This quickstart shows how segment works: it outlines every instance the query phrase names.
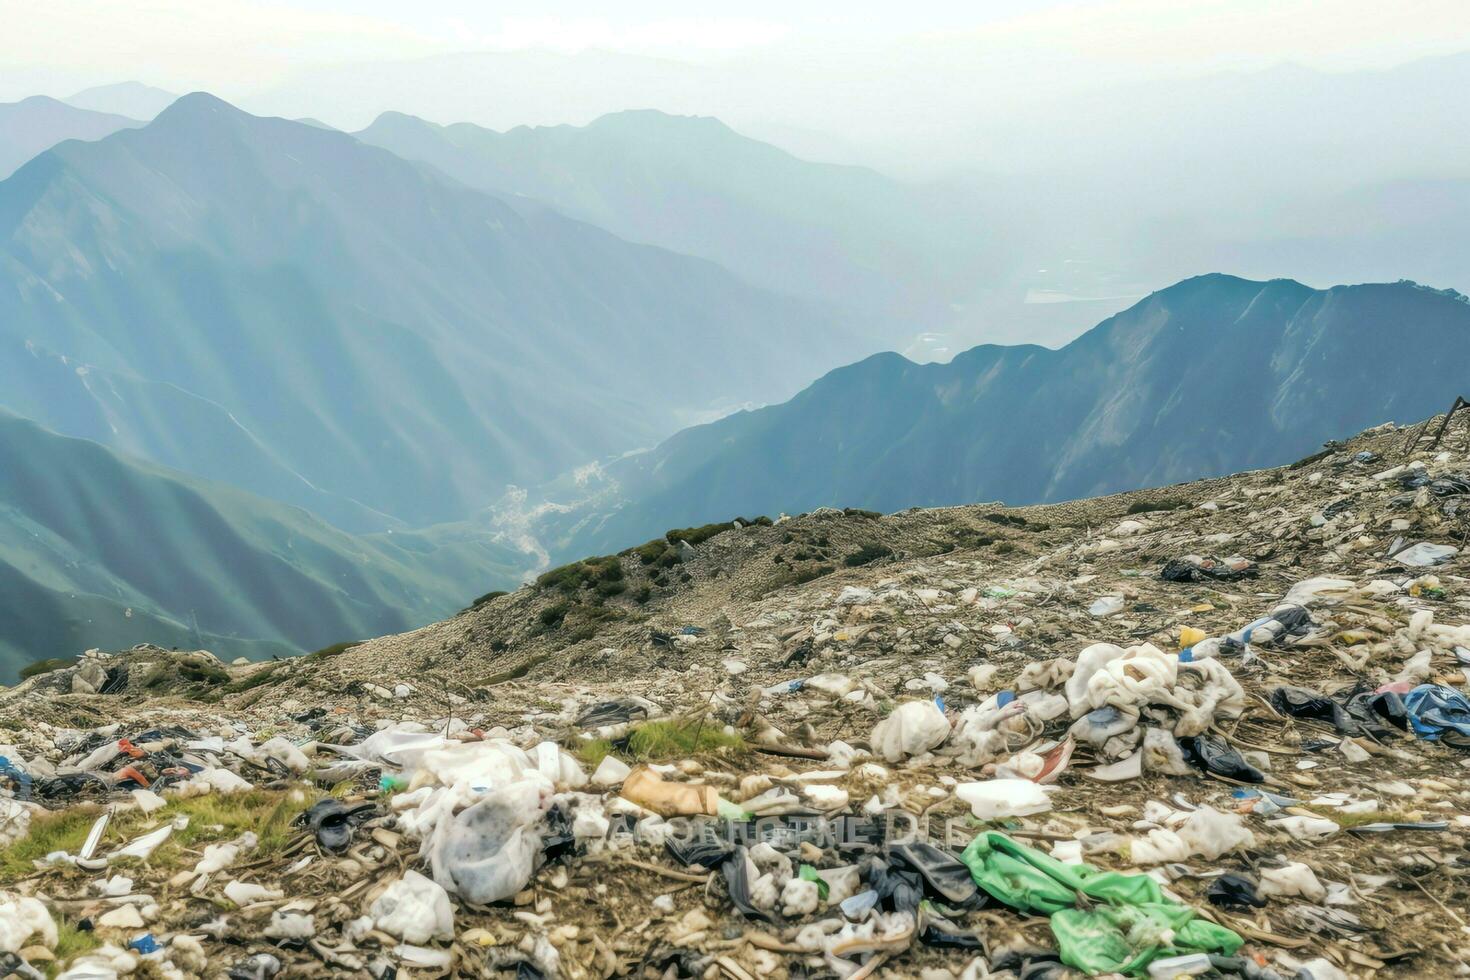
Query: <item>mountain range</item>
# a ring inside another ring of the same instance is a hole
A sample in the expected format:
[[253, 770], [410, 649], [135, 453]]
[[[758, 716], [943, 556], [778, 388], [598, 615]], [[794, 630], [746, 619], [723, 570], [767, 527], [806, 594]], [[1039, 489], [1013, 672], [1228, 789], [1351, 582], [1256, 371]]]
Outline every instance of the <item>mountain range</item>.
[[178, 94], [136, 81], [125, 81], [116, 83], [91, 87], [68, 97], [64, 101], [79, 108], [120, 115], [137, 120], [150, 121], [178, 98]]
[[754, 283], [844, 309], [907, 318], [918, 329], [943, 325], [954, 315], [951, 306], [994, 275], [1004, 255], [1000, 239], [976, 231], [987, 223], [974, 201], [893, 180], [867, 168], [811, 162], [738, 133], [717, 119], [641, 110], [607, 114], [584, 126], [521, 126], [502, 133], [464, 122], [443, 127], [402, 113], [384, 113], [356, 137], [407, 159], [423, 161], [472, 186], [501, 195], [535, 199], [627, 238], [715, 261]]
[[1208, 274], [1160, 290], [1058, 350], [1029, 346], [977, 346], [946, 363], [917, 364], [891, 353], [876, 355], [826, 375], [790, 401], [685, 430], [649, 452], [631, 455], [544, 491], [540, 535], [553, 556], [569, 557], [627, 547], [667, 530], [745, 515], [795, 513], [822, 506], [855, 507], [884, 511], [997, 500], [1013, 505], [1064, 500], [1179, 482], [1289, 462], [1312, 451], [1325, 440], [1390, 420], [1413, 421], [1444, 410], [1466, 387], [1463, 365], [1470, 363], [1470, 299], [1407, 282], [1314, 289], [1289, 279], [1261, 282]]
[[[417, 626], [562, 559], [628, 548], [674, 527], [828, 506], [889, 510], [999, 499], [1015, 504], [1069, 499], [1289, 462], [1337, 434], [1433, 414], [1461, 392], [1470, 348], [1470, 304], [1459, 294], [1403, 282], [1316, 289], [1292, 280], [1203, 275], [1155, 292], [1063, 347], [981, 345], [939, 364], [876, 351], [955, 317], [982, 315], [986, 290], [1014, 291], [1023, 235], [953, 186], [905, 184], [865, 168], [807, 162], [704, 117], [618, 111], [583, 126], [522, 127], [503, 132], [388, 113], [354, 136], [312, 121], [256, 117], [200, 92], [155, 109], [168, 93], [126, 87], [0, 106], [0, 161], [19, 164], [0, 186], [0, 569], [7, 599], [0, 621], [0, 680], [28, 661], [143, 640], [260, 657]], [[1404, 250], [1453, 279], [1453, 251], [1418, 232], [1452, 223], [1463, 209], [1463, 180], [1356, 193], [1323, 207], [1311, 239], [1279, 241], [1281, 261], [1304, 250], [1349, 266], [1353, 251], [1375, 252], [1389, 226]], [[1072, 286], [1110, 311], [1138, 296], [1101, 264], [1049, 262], [1037, 310]], [[1202, 252], [1169, 259], [1208, 268], [1220, 252], [1201, 236]], [[77, 106], [133, 106], [146, 123]], [[1243, 243], [1241, 266], [1268, 254]], [[1353, 236], [1355, 213], [1373, 229]]]
[[143, 125], [136, 120], [119, 115], [79, 108], [46, 96], [33, 96], [14, 103], [0, 104], [0, 181], [7, 177], [23, 164], [42, 152], [66, 140], [97, 140], [119, 130]]
[[312, 509], [351, 531], [455, 521], [513, 485], [536, 483], [604, 454], [652, 445], [682, 426], [740, 405], [787, 397], [852, 348], [876, 349], [857, 330], [807, 303], [750, 285], [712, 263], [624, 240], [534, 201], [500, 199], [339, 132], [284, 120], [253, 117], [201, 92], [178, 100], [149, 124], [90, 143], [64, 142], [32, 160], [0, 185], [0, 404], [59, 432], [89, 438], [139, 457]]
[[525, 558], [465, 526], [442, 526], [420, 531], [351, 536], [302, 510], [120, 455], [87, 440], [63, 437], [7, 412], [0, 415], [0, 572], [5, 615], [0, 616], [0, 684], [34, 660], [74, 655], [93, 646], [115, 648], [141, 642], [209, 650], [223, 657], [285, 655], [413, 627], [449, 614], [491, 588], [513, 587]]

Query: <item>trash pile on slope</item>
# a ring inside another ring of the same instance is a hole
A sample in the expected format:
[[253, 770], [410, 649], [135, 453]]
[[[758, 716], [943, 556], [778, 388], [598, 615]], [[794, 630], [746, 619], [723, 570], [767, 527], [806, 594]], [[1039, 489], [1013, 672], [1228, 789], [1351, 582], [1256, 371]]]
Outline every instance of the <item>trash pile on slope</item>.
[[[904, 557], [751, 598], [704, 584], [652, 626], [631, 624], [605, 653], [657, 657], [609, 684], [519, 676], [483, 686], [483, 698], [435, 693], [433, 668], [394, 675], [378, 661], [373, 687], [403, 695], [334, 696], [362, 660], [304, 664], [288, 683], [247, 688], [217, 703], [80, 690], [67, 678], [18, 690], [46, 707], [38, 721], [0, 713], [0, 960], [14, 976], [281, 978], [299, 976], [731, 977], [906, 976], [1056, 980], [1076, 976], [1307, 978], [1468, 975], [1470, 764], [1470, 584], [1459, 542], [1462, 460], [1444, 453], [1384, 470], [1380, 451], [1396, 434], [1384, 430], [1309, 465], [1201, 484], [1190, 507], [1120, 516], [1118, 500], [1029, 509], [1006, 525], [1020, 546]], [[765, 534], [845, 518], [824, 513], [753, 531]], [[100, 727], [63, 720], [99, 716], [103, 704], [122, 720]]]

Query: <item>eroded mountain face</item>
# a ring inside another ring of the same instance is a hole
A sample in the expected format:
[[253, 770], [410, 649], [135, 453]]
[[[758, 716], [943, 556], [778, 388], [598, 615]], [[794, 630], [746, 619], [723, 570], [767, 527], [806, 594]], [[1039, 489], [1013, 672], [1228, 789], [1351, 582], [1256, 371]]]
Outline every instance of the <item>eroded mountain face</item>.
[[[1470, 660], [1469, 431], [1460, 426], [1438, 447], [1404, 453], [1414, 433], [1380, 427], [1292, 466], [1149, 491], [1032, 508], [964, 507], [893, 514], [818, 511], [770, 525], [689, 528], [621, 555], [579, 562], [435, 626], [312, 657], [244, 667], [153, 648], [89, 657], [0, 694], [7, 741], [5, 900], [34, 925], [19, 942], [32, 962], [45, 960], [51, 923], [95, 961], [124, 962], [123, 946], [149, 933], [165, 971], [293, 976], [415, 966], [466, 973], [520, 969], [548, 975], [794, 975], [814, 970], [1030, 977], [1169, 969], [1173, 955], [1215, 954], [1224, 973], [1292, 977], [1449, 975], [1463, 966], [1461, 944], [1446, 938], [1466, 903], [1465, 661]], [[86, 856], [86, 837], [105, 802], [118, 807]], [[774, 837], [740, 837], [761, 816]]]

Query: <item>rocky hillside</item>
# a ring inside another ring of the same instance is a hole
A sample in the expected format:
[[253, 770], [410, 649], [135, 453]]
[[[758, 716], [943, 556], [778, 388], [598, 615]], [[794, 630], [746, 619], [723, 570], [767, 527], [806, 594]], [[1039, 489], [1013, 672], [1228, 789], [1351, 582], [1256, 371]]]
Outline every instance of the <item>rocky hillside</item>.
[[[1025, 508], [970, 506], [893, 514], [822, 510], [787, 519], [686, 528], [622, 554], [580, 561], [432, 627], [302, 659], [230, 669], [207, 655], [140, 647], [41, 675], [0, 696], [7, 848], [0, 869], [13, 946], [27, 961], [127, 969], [146, 958], [167, 975], [379, 975], [396, 968], [476, 975], [915, 976], [1221, 975], [1305, 980], [1456, 975], [1470, 967], [1458, 931], [1469, 910], [1466, 662], [1470, 662], [1470, 429], [1462, 422], [1441, 445], [1406, 451], [1417, 433], [1384, 426], [1280, 468], [1122, 495]], [[117, 807], [87, 844], [104, 800]]]
[[1290, 280], [1259, 282], [1211, 274], [1181, 282], [1108, 319], [1064, 348], [978, 346], [946, 364], [916, 364], [889, 353], [832, 372], [788, 402], [683, 431], [653, 450], [612, 461], [600, 472], [548, 488], [546, 499], [577, 506], [545, 515], [542, 536], [552, 553], [572, 555], [624, 546], [672, 525], [698, 524], [736, 513], [795, 513], [821, 506], [855, 506], [883, 511], [1001, 499], [1012, 504], [1066, 500], [1286, 463], [1334, 436], [1388, 419], [1411, 420], [1444, 410], [1467, 387], [1461, 364], [1470, 362], [1470, 303], [1460, 294], [1400, 283], [1314, 289]]

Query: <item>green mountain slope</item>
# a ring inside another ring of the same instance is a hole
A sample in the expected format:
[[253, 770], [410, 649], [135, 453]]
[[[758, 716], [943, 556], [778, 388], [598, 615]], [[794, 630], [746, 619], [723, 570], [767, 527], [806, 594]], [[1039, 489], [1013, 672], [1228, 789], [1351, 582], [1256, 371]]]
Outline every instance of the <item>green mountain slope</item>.
[[547, 498], [581, 505], [543, 520], [542, 534], [554, 554], [584, 554], [632, 545], [666, 529], [759, 513], [798, 512], [824, 505], [892, 510], [1000, 499], [1012, 504], [1072, 499], [1291, 462], [1333, 437], [1389, 420], [1412, 421], [1444, 410], [1466, 387], [1465, 365], [1470, 363], [1470, 302], [1462, 295], [1401, 282], [1315, 290], [1289, 279], [1261, 283], [1213, 274], [1181, 282], [1110, 318], [1062, 349], [984, 346], [963, 353], [947, 364], [914, 364], [895, 354], [881, 354], [832, 372], [788, 402], [683, 431], [651, 451], [612, 462], [593, 481], [553, 486]]
[[849, 347], [849, 332], [811, 306], [749, 286], [711, 263], [628, 242], [529, 202], [507, 203], [339, 132], [248, 115], [206, 94], [182, 97], [147, 126], [92, 143], [62, 143], [0, 183], [0, 404], [55, 429], [312, 509], [356, 531], [457, 520], [503, 493], [507, 484], [532, 485], [599, 455], [646, 446], [725, 407], [786, 398]]
[[521, 556], [467, 527], [437, 527], [421, 533], [347, 534], [298, 509], [128, 458], [91, 442], [60, 436], [13, 414], [0, 411], [0, 592], [5, 598], [0, 624], [0, 682], [7, 681], [26, 662], [76, 654], [91, 646], [114, 648], [140, 642], [207, 647], [223, 657], [309, 650], [338, 641], [399, 631], [442, 618], [491, 588], [514, 587]]

